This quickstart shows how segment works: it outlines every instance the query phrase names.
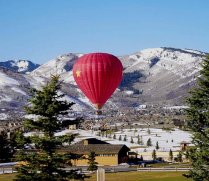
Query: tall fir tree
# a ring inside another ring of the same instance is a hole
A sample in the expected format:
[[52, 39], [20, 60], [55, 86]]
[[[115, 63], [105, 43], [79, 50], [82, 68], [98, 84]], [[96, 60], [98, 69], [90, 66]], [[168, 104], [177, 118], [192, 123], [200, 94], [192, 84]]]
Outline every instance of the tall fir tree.
[[183, 162], [182, 152], [180, 151], [177, 156], [177, 161], [179, 162]]
[[130, 143], [134, 143], [133, 137], [131, 135], [130, 142]]
[[137, 138], [137, 144], [141, 144], [141, 141], [139, 135]]
[[152, 142], [150, 137], [147, 141], [147, 146], [152, 146]]
[[125, 134], [123, 141], [127, 142], [125, 141], [127, 141], [127, 136]]
[[142, 145], [144, 145], [143, 138], [141, 134], [141, 140], [140, 138], [141, 144]]
[[173, 152], [170, 148], [169, 154], [169, 158], [172, 163], [173, 160]]
[[92, 171], [93, 171], [97, 170], [98, 166], [96, 165], [98, 164], [95, 160], [97, 159], [95, 158], [96, 156], [95, 152], [90, 152], [90, 155], [89, 153], [87, 160], [88, 158], [88, 162], [86, 163], [88, 163], [88, 167], [87, 170]]
[[187, 100], [188, 105], [189, 107], [186, 111], [188, 119], [188, 126], [192, 132], [193, 136], [192, 138], [192, 142], [195, 146], [189, 149], [188, 158], [191, 160], [193, 169], [192, 169], [188, 175], [190, 177], [194, 180], [197, 181], [208, 181], [209, 179], [209, 55], [208, 55], [204, 59], [202, 63], [202, 70], [200, 71], [200, 75], [197, 79], [197, 86], [190, 91], [190, 96]]
[[10, 143], [9, 139], [7, 137], [7, 133], [4, 131], [0, 133], [0, 163], [7, 162], [11, 160], [13, 154], [13, 150]]
[[159, 146], [158, 140], [156, 143], [156, 149], [157, 151], [160, 147]]
[[[61, 155], [58, 150], [62, 147], [63, 143], [68, 143], [70, 144], [73, 139], [73, 135], [58, 136], [57, 138], [54, 133], [62, 128], [62, 123], [60, 120], [63, 116], [68, 114], [68, 112], [71, 108], [74, 103], [69, 103], [62, 99], [64, 95], [59, 92], [61, 87], [61, 83], [59, 80], [59, 76], [52, 76], [50, 81], [48, 82], [46, 86], [42, 87], [42, 90], [33, 90], [33, 94], [31, 99], [29, 100], [29, 104], [25, 109], [27, 113], [32, 115], [36, 115], [36, 119], [28, 119], [24, 121], [24, 128], [30, 131], [35, 131], [42, 134], [31, 135], [26, 141], [20, 134], [18, 137], [19, 147], [23, 147], [21, 148], [18, 154], [18, 159], [26, 162], [24, 164], [17, 168], [18, 173], [16, 177], [16, 181], [34, 181], [38, 180], [43, 181], [64, 181], [70, 179], [76, 179], [83, 180], [83, 175], [78, 174], [75, 169], [68, 172], [62, 168], [71, 166], [70, 159], [74, 156], [66, 153]], [[25, 146], [28, 142], [35, 147], [31, 150], [26, 149]]]
[[155, 148], [152, 153], [152, 156], [153, 160], [156, 160], [157, 156]]

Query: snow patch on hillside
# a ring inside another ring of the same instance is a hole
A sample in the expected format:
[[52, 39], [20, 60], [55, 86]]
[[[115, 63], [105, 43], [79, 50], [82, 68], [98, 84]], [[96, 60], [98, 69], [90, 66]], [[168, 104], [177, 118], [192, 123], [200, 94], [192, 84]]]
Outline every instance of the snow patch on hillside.
[[19, 82], [16, 80], [7, 76], [7, 75], [1, 72], [0, 73], [0, 86], [6, 86], [11, 85], [9, 86], [14, 85], [19, 85]]
[[17, 66], [19, 67], [18, 72], [22, 72], [28, 70], [29, 62], [24, 60], [21, 60], [17, 62], [16, 65]]
[[8, 115], [4, 113], [0, 113], [0, 120], [6, 120], [8, 117]]
[[11, 89], [16, 92], [20, 93], [24, 95], [27, 95], [26, 92], [22, 91], [22, 90], [16, 87], [12, 87]]
[[4, 102], [2, 101], [7, 102], [8, 102], [12, 101], [11, 97], [10, 97], [6, 95], [0, 95], [0, 102]]

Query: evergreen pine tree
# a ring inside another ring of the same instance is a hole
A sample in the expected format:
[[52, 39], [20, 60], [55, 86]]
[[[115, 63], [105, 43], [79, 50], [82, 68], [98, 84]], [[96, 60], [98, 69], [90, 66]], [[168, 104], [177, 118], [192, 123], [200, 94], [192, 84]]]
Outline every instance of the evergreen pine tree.
[[170, 148], [169, 154], [169, 158], [172, 163], [173, 160], [173, 152]]
[[182, 157], [182, 153], [180, 151], [179, 154], [178, 153], [177, 158], [178, 162], [182, 162], [183, 161]]
[[123, 140], [122, 139], [121, 134], [119, 137], [119, 141]]
[[157, 151], [160, 147], [159, 146], [158, 140], [156, 143], [156, 149]]
[[23, 141], [20, 134], [18, 138], [19, 140], [19, 146], [22, 148], [18, 154], [18, 159], [27, 163], [17, 168], [18, 173], [15, 180], [20, 181], [35, 181], [39, 180], [56, 181], [64, 181], [70, 178], [77, 179], [81, 179], [84, 177], [77, 173], [76, 170], [67, 171], [63, 169], [66, 165], [67, 167], [71, 166], [70, 159], [74, 156], [70, 154], [62, 154], [58, 152], [58, 149], [61, 148], [64, 142], [70, 144], [73, 139], [72, 135], [61, 136], [55, 137], [54, 133], [62, 128], [62, 123], [60, 120], [61, 117], [68, 114], [68, 111], [74, 103], [68, 103], [61, 99], [65, 95], [58, 92], [61, 87], [61, 82], [59, 82], [59, 76], [52, 76], [51, 81], [47, 83], [48, 84], [41, 89], [43, 90], [33, 90], [32, 94], [32, 98], [29, 100], [29, 104], [25, 109], [28, 114], [36, 115], [36, 119], [28, 119], [24, 121], [24, 129], [31, 131], [35, 131], [42, 134], [35, 135], [28, 137], [29, 143], [33, 143], [34, 150], [29, 150], [25, 148], [25, 138]]
[[195, 146], [190, 149], [189, 148], [188, 158], [191, 160], [193, 169], [190, 172], [188, 176], [193, 178], [193, 180], [198, 181], [208, 181], [209, 179], [209, 105], [209, 55], [205, 57], [202, 63], [202, 69], [200, 72], [200, 77], [198, 77], [197, 82], [197, 86], [190, 92], [190, 96], [187, 100], [188, 105], [189, 107], [186, 111], [188, 119], [188, 126], [190, 130], [191, 130], [193, 134], [192, 141], [194, 145]]
[[153, 160], [156, 160], [157, 156], [156, 154], [156, 150], [154, 149], [152, 153], [152, 156]]
[[189, 151], [187, 149], [185, 153], [184, 156], [185, 154], [185, 159], [189, 159]]
[[143, 160], [143, 156], [141, 154], [140, 159], [142, 162]]
[[138, 133], [137, 138], [140, 138], [139, 134]]
[[141, 141], [139, 135], [137, 139], [137, 144], [141, 144]]
[[147, 146], [152, 146], [152, 142], [150, 137], [147, 141]]
[[0, 163], [11, 161], [10, 160], [13, 154], [13, 148], [12, 150], [10, 142], [7, 138], [7, 133], [3, 131], [3, 132], [0, 133]]
[[127, 141], [127, 136], [125, 134], [124, 139], [123, 141]]
[[131, 139], [130, 143], [134, 143], [133, 138], [132, 136]]
[[95, 160], [96, 155], [95, 152], [90, 152], [90, 154], [88, 156], [88, 160], [87, 164], [88, 162], [88, 166], [87, 170], [92, 171], [97, 170], [98, 166], [96, 165], [98, 164]]
[[141, 134], [141, 140], [140, 138], [141, 144], [142, 145], [144, 145], [143, 138]]

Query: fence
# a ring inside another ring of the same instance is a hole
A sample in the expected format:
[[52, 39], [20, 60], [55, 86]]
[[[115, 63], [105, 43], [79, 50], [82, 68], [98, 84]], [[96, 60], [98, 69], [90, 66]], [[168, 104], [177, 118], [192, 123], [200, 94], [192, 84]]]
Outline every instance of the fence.
[[191, 169], [190, 167], [186, 168], [170, 167], [160, 167], [158, 168], [137, 168], [137, 171], [142, 171], [140, 172], [148, 171], [153, 172], [157, 171], [155, 172], [163, 171], [161, 172], [166, 171], [164, 172], [169, 171], [174, 171], [178, 172], [176, 171], [180, 172], [183, 171], [181, 172], [188, 171]]
[[0, 174], [13, 173], [17, 172], [16, 171], [14, 167], [0, 167]]

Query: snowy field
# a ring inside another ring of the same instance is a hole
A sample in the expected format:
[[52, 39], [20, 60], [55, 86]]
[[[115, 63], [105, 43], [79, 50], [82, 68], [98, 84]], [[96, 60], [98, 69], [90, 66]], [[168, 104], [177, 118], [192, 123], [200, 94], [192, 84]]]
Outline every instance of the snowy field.
[[[175, 129], [172, 131], [166, 131], [166, 130], [150, 128], [149, 132], [147, 128], [143, 129], [124, 129], [121, 131], [116, 132], [111, 134], [111, 139], [109, 134], [108, 137], [97, 136], [99, 132], [88, 130], [89, 131], [83, 130], [65, 130], [56, 134], [57, 136], [60, 135], [72, 133], [77, 134], [79, 134], [78, 138], [77, 138], [73, 141], [77, 142], [83, 139], [90, 138], [95, 138], [106, 141], [107, 142], [111, 144], [124, 144], [129, 147], [132, 151], [139, 152], [137, 153], [146, 151], [148, 152], [152, 151], [157, 148], [156, 147], [156, 143], [158, 140], [159, 146], [159, 150], [157, 151], [168, 152], [171, 148], [173, 152], [174, 151], [179, 151], [180, 149], [180, 144], [182, 141], [191, 142], [191, 135], [189, 132], [180, 130], [179, 129]], [[146, 145], [147, 141], [150, 137], [152, 144], [152, 146], [147, 147]], [[142, 138], [142, 140], [143, 144], [137, 144], [138, 138], [138, 137]], [[126, 134], [127, 140], [128, 141], [123, 141]], [[131, 139], [132, 136], [134, 143], [130, 143]], [[113, 139], [113, 138], [114, 133], [116, 137], [116, 139]], [[120, 136], [121, 134], [121, 141], [118, 140]]]

